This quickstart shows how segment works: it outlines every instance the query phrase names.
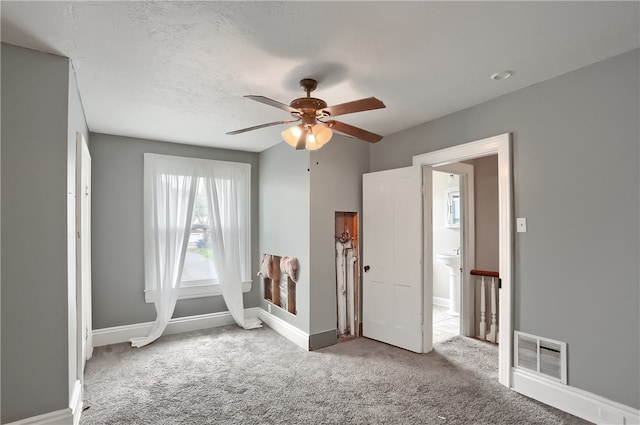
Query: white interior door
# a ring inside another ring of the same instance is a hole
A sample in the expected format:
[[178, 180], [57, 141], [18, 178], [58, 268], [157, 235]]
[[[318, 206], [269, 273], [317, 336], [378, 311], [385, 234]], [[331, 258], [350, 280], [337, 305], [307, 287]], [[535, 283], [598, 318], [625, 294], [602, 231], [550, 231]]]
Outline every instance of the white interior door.
[[408, 167], [363, 175], [363, 262], [364, 266], [363, 281], [363, 336], [416, 352], [423, 352], [423, 327], [430, 329], [432, 319], [423, 315], [422, 248], [422, 222], [421, 167]]
[[78, 239], [77, 248], [77, 280], [78, 284], [77, 299], [77, 311], [79, 326], [80, 368], [80, 377], [82, 375], [87, 359], [91, 358], [93, 349], [92, 342], [91, 297], [91, 158], [86, 141], [83, 136], [79, 133], [77, 152], [77, 186], [76, 191]]

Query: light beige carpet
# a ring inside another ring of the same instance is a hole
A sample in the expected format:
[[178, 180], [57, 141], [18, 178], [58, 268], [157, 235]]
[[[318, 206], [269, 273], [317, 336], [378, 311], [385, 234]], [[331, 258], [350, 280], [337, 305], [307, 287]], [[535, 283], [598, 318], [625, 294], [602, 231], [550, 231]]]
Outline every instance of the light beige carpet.
[[497, 383], [497, 346], [462, 337], [436, 344], [434, 353], [417, 354], [364, 338], [342, 343], [312, 352], [306, 352], [267, 327], [246, 331], [233, 325], [201, 331], [165, 336], [149, 346], [136, 349], [124, 344], [96, 348], [85, 372], [86, 385], [85, 410], [82, 415], [81, 425], [104, 424], [582, 424], [586, 422], [509, 390]]

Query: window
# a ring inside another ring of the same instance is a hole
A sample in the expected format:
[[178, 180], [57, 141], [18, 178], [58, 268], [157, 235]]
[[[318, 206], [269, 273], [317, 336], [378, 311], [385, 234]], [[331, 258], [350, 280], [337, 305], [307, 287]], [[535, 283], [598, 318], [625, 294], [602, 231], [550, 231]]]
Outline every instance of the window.
[[445, 226], [448, 228], [459, 228], [460, 226], [461, 215], [460, 214], [460, 194], [459, 189], [455, 188], [456, 189], [448, 189], [445, 193], [447, 201], [446, 206], [446, 221]]
[[[237, 238], [237, 245], [241, 267], [241, 278], [244, 292], [251, 290], [250, 231], [250, 164], [150, 154], [145, 154], [145, 188], [145, 301], [154, 303], [157, 293], [153, 279], [149, 278], [153, 273], [149, 267], [149, 262], [153, 261], [154, 251], [152, 247], [155, 236], [152, 209], [152, 178], [160, 178], [166, 190], [179, 191], [195, 187], [195, 194], [188, 196], [193, 196], [193, 208], [189, 222], [187, 246], [182, 265], [181, 281], [178, 291], [178, 299], [183, 299], [217, 295], [222, 295], [214, 254], [215, 232], [212, 232], [211, 219], [217, 220], [219, 225], [217, 234]], [[171, 177], [180, 183], [172, 185], [166, 183]], [[237, 232], [227, 231], [232, 226]], [[212, 208], [218, 213], [213, 215]]]

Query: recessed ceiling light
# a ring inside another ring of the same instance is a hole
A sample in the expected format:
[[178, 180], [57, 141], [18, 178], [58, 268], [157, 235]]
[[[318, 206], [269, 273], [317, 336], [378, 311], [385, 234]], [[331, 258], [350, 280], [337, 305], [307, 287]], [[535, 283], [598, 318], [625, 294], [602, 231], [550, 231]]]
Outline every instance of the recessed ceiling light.
[[513, 72], [511, 71], [504, 71], [496, 73], [495, 73], [490, 76], [491, 79], [496, 81], [501, 80], [507, 79], [513, 75]]

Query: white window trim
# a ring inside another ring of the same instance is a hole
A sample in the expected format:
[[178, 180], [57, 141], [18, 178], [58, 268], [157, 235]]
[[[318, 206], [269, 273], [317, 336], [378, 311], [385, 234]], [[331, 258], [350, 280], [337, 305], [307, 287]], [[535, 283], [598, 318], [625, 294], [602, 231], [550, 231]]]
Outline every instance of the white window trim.
[[[178, 300], [223, 295], [219, 284], [215, 283], [205, 283], [203, 284], [192, 284], [186, 287], [182, 287], [178, 289]], [[145, 303], [154, 303], [156, 291], [154, 290], [145, 290]], [[242, 281], [242, 287], [243, 293], [251, 292], [253, 281]]]

